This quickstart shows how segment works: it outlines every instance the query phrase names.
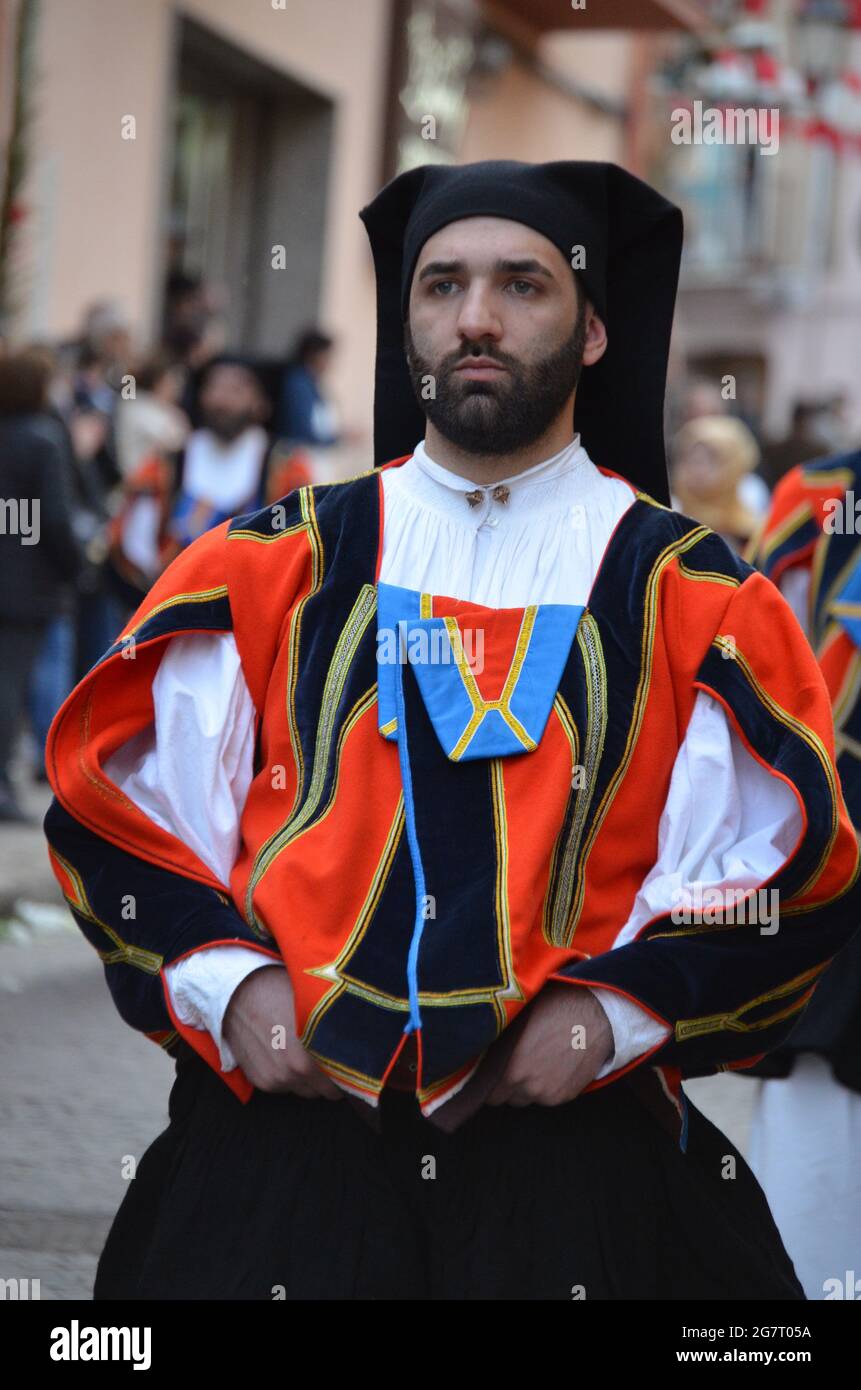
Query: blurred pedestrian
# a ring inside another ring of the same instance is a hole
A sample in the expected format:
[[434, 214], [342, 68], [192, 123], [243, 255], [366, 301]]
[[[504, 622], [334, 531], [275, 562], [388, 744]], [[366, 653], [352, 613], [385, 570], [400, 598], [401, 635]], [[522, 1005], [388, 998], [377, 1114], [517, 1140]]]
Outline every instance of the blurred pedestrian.
[[153, 434], [149, 449], [140, 448], [137, 465], [123, 478], [121, 503], [110, 525], [110, 567], [126, 604], [135, 607], [167, 564], [194, 538], [234, 515], [268, 503], [312, 479], [300, 455], [273, 444], [264, 424], [271, 411], [271, 402], [257, 366], [244, 357], [221, 357], [204, 369], [194, 409], [201, 425], [187, 434], [184, 449], [170, 450], [174, 420], [159, 442]]
[[265, 425], [272, 407], [253, 363], [238, 356], [222, 356], [207, 366], [200, 384], [198, 406], [201, 426], [192, 431], [179, 458], [178, 484], [169, 529], [176, 546], [182, 547], [231, 516], [259, 507], [265, 494], [265, 479], [271, 441]]
[[77, 676], [82, 675], [102, 656], [123, 624], [125, 609], [116, 592], [108, 564], [108, 524], [120, 501], [121, 477], [116, 456], [115, 414], [132, 356], [130, 327], [120, 307], [112, 301], [98, 301], [85, 312], [78, 341], [71, 346], [75, 354], [71, 399], [65, 418], [74, 441], [78, 468], [91, 503], [98, 510], [99, 536], [94, 536], [88, 548], [90, 563], [80, 585], [76, 641]]
[[762, 473], [772, 488], [792, 469], [801, 464], [810, 462], [832, 451], [843, 428], [840, 415], [842, 408], [840, 395], [816, 400], [796, 400], [792, 409], [790, 428], [785, 437], [766, 445], [763, 451]]
[[83, 551], [74, 533], [67, 440], [60, 425], [47, 413], [50, 366], [44, 353], [21, 351], [0, 356], [0, 496], [3, 508], [3, 524], [0, 530], [0, 797], [0, 821], [27, 821], [11, 781], [11, 763], [26, 702], [30, 677], [49, 624], [71, 604], [73, 583], [84, 565]]
[[671, 444], [671, 478], [674, 504], [677, 510], [711, 527], [739, 553], [756, 530], [757, 517], [740, 495], [740, 486], [756, 467], [760, 453], [754, 437], [744, 423], [729, 415], [699, 417], [682, 426]]
[[77, 666], [77, 632], [81, 594], [90, 592], [99, 582], [99, 571], [104, 557], [104, 519], [99, 490], [81, 462], [103, 445], [106, 432], [106, 419], [99, 411], [77, 412], [71, 409], [71, 379], [61, 354], [48, 345], [38, 344], [29, 349], [30, 355], [41, 354], [50, 377], [46, 410], [62, 435], [64, 464], [71, 494], [71, 523], [76, 539], [83, 550], [86, 560], [77, 576], [74, 594], [67, 594], [65, 602], [48, 622], [31, 676], [28, 703], [28, 712], [37, 750], [34, 774], [38, 781], [45, 780], [44, 749], [50, 722], [75, 683]]
[[144, 358], [133, 370], [135, 393], [132, 397], [121, 397], [116, 406], [115, 419], [116, 460], [123, 479], [130, 478], [151, 454], [173, 455], [183, 447], [190, 430], [189, 420], [178, 404], [184, 389], [186, 373], [183, 367], [173, 362], [166, 352], [159, 351]]
[[[753, 436], [759, 451], [759, 436], [757, 427], [749, 412], [739, 409], [736, 400], [731, 406], [717, 382], [704, 376], [693, 376], [688, 379], [676, 394], [675, 424], [672, 430], [673, 435], [686, 423], [703, 417], [728, 416], [741, 420], [748, 428]], [[758, 520], [765, 516], [770, 502], [770, 488], [760, 472], [761, 455], [759, 456], [757, 466], [744, 474], [738, 484], [738, 494], [742, 504], [750, 510]]]
[[727, 413], [727, 403], [722, 394], [719, 386], [713, 381], [701, 376], [696, 376], [686, 379], [677, 398], [678, 418], [678, 428], [692, 420], [708, 416], [722, 415]]
[[112, 391], [118, 392], [132, 356], [132, 340], [129, 322], [120, 305], [113, 301], [96, 301], [84, 314], [80, 348], [98, 367], [103, 380]]
[[276, 434], [291, 443], [325, 447], [336, 445], [340, 437], [335, 409], [325, 394], [323, 382], [330, 366], [334, 349], [334, 339], [316, 329], [309, 329], [302, 333], [296, 343], [283, 376], [276, 419]]

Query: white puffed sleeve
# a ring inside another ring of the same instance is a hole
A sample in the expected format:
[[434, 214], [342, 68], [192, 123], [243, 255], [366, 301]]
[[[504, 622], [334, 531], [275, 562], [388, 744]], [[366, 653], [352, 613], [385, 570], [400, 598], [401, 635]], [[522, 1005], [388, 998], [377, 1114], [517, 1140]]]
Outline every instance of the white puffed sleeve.
[[[712, 695], [699, 691], [683, 743], [676, 758], [666, 803], [660, 820], [657, 861], [642, 883], [628, 918], [614, 943], [614, 949], [633, 940], [649, 920], [673, 909], [683, 898], [686, 889], [754, 890], [779, 870], [789, 857], [801, 833], [802, 817], [795, 795], [783, 780], [773, 775], [749, 753], [729, 723], [722, 705]], [[591, 990], [607, 1013], [614, 1034], [615, 1053], [598, 1074], [599, 1078], [619, 1069], [670, 1036], [667, 1028], [623, 995], [596, 987]]]
[[[235, 641], [231, 633], [194, 633], [171, 639], [153, 682], [154, 723], [148, 729], [122, 746], [106, 764], [107, 774], [152, 821], [187, 844], [227, 887], [238, 852], [240, 819], [253, 775], [255, 709], [245, 682]], [[218, 1047], [223, 1071], [229, 1071], [237, 1064], [222, 1036], [223, 1015], [236, 988], [251, 971], [278, 963], [244, 946], [216, 945], [196, 952], [164, 970], [175, 1013], [185, 1025], [208, 1031]]]

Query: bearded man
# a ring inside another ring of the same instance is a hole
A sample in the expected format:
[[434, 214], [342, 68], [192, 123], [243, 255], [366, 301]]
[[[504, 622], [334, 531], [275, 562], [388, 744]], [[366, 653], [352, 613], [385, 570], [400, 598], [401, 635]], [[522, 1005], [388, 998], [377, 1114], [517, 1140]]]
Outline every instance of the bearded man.
[[[453, 168], [430, 166], [401, 174], [363, 210], [378, 280], [375, 470], [347, 483], [305, 489], [208, 532], [171, 565], [121, 637], [57, 715], [47, 760], [57, 798], [46, 821], [55, 869], [80, 926], [101, 955], [120, 1014], [177, 1059], [169, 1126], [143, 1157], [99, 1262], [97, 1298], [494, 1299], [803, 1297], [761, 1191], [739, 1152], [684, 1096], [682, 1079], [748, 1065], [784, 1039], [857, 915], [859, 852], [837, 779], [828, 692], [795, 618], [780, 594], [706, 527], [669, 510], [662, 428], [664, 383], [681, 244], [681, 214], [644, 183], [609, 164], [492, 162]], [[780, 900], [779, 923], [754, 911], [763, 892]], [[701, 911], [704, 886], [726, 907]]]

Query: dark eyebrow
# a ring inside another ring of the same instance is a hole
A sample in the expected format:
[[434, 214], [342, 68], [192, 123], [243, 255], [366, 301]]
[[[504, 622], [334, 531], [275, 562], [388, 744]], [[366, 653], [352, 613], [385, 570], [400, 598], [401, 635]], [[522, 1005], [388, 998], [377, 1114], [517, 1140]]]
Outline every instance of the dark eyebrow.
[[453, 260], [449, 261], [434, 261], [427, 264], [422, 270], [419, 275], [419, 280], [423, 280], [439, 274], [451, 274], [463, 270], [465, 264], [460, 260]]
[[[523, 259], [499, 260], [495, 263], [494, 270], [499, 273], [540, 274], [551, 280], [555, 278], [550, 270], [532, 257]], [[418, 277], [420, 281], [438, 275], [453, 274], [464, 271], [465, 264], [462, 260], [430, 261], [421, 271]]]
[[550, 279], [554, 279], [552, 272], [537, 260], [532, 258], [515, 260], [498, 260], [495, 267], [498, 272], [515, 273], [527, 273], [540, 274]]

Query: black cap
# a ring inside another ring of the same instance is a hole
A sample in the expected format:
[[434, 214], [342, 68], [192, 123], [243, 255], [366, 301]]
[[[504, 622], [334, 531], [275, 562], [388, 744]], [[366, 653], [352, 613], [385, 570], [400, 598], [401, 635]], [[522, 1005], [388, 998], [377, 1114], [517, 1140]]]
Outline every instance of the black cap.
[[663, 436], [663, 407], [670, 339], [682, 244], [682, 212], [639, 179], [613, 164], [593, 161], [559, 161], [535, 165], [514, 161], [486, 161], [462, 166], [428, 165], [409, 170], [392, 180], [360, 214], [370, 240], [376, 272], [378, 321], [374, 423], [376, 464], [410, 452], [425, 433], [425, 417], [413, 392], [402, 341], [413, 271], [424, 242], [448, 223], [472, 216], [496, 216], [523, 223], [549, 238], [575, 270], [608, 330], [608, 345], [601, 361], [583, 370], [576, 395], [574, 425], [593, 461], [621, 474], [661, 503], [669, 504], [669, 492]]

